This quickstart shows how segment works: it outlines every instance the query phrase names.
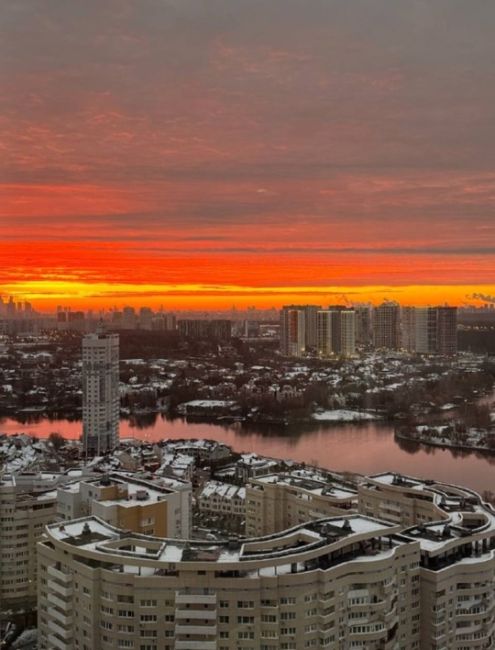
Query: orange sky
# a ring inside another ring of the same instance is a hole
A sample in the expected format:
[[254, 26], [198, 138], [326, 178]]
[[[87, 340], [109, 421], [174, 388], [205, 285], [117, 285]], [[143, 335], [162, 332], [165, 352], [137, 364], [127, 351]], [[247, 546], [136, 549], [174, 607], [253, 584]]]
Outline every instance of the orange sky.
[[494, 4], [477, 2], [467, 8], [448, 1], [398, 3], [386, 0], [354, 5], [334, 0], [308, 2], [217, 0], [206, 13], [203, 3], [172, 0], [168, 3], [101, 0], [40, 7], [36, 0], [6, 1], [0, 7], [0, 293], [31, 301], [42, 310], [61, 304], [87, 308], [128, 304], [202, 309], [252, 305], [271, 307], [294, 301], [328, 303], [344, 296], [355, 302], [395, 298], [406, 304], [471, 302], [471, 293], [495, 294], [495, 138], [493, 126], [495, 44], [489, 27], [495, 19]]

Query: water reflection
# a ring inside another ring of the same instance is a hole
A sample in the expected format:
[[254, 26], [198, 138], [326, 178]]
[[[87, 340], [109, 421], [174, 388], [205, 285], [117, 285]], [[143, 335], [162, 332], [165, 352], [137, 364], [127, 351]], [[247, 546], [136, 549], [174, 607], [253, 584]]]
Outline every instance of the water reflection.
[[[133, 437], [152, 442], [164, 438], [178, 439], [185, 438], [208, 438], [224, 442], [238, 451], [256, 452], [262, 454], [304, 462], [343, 471], [347, 470], [362, 473], [371, 473], [390, 470], [413, 475], [466, 485], [478, 490], [495, 489], [494, 457], [470, 452], [429, 447], [410, 441], [395, 441], [393, 425], [377, 422], [341, 424], [293, 424], [288, 426], [262, 425], [251, 423], [211, 423], [189, 422], [183, 419], [169, 419], [163, 414], [147, 413], [122, 420], [120, 430], [121, 438]], [[55, 430], [67, 438], [78, 439], [81, 434], [81, 422], [77, 420], [43, 418], [38, 415], [24, 415], [22, 422], [9, 419], [0, 420], [0, 432], [10, 433], [23, 432], [45, 438]]]

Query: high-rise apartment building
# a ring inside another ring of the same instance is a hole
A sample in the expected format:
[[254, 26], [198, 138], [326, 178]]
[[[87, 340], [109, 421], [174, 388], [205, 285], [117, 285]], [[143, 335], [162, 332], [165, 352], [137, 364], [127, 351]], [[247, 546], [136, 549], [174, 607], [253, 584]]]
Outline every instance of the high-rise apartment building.
[[402, 347], [408, 351], [423, 354], [437, 354], [451, 356], [457, 354], [457, 308], [453, 307], [403, 307], [401, 315], [401, 329]]
[[442, 306], [436, 308], [437, 312], [437, 352], [442, 355], [451, 356], [457, 354], [458, 349], [457, 326], [457, 322], [458, 316], [457, 307]]
[[319, 356], [324, 357], [333, 355], [348, 356], [354, 355], [356, 350], [356, 316], [354, 310], [343, 307], [338, 309], [332, 307], [327, 310], [322, 310], [317, 312], [317, 351]]
[[354, 307], [356, 322], [356, 344], [364, 348], [368, 348], [373, 344], [372, 314], [371, 307], [367, 305], [359, 305]]
[[389, 302], [385, 302], [373, 309], [373, 333], [374, 347], [378, 349], [384, 349], [397, 350], [401, 347], [400, 326], [400, 308], [397, 303]]
[[131, 648], [135, 650], [297, 650], [307, 648], [360, 648], [368, 650], [416, 650], [420, 639], [419, 545], [399, 536], [400, 526], [358, 515], [316, 520], [267, 537], [225, 542], [166, 540], [125, 532], [92, 517], [49, 526], [46, 539], [38, 546], [40, 583], [39, 590], [40, 617], [38, 622], [40, 650]]
[[301, 357], [306, 353], [306, 320], [305, 313], [302, 309], [296, 308], [284, 307], [281, 312], [280, 337], [280, 347], [281, 351], [284, 356]]
[[[491, 650], [495, 645], [495, 513], [474, 491], [457, 486], [421, 480], [385, 472], [365, 479], [358, 488], [359, 513], [342, 512], [330, 517], [317, 515], [331, 504], [315, 498], [313, 512], [307, 498], [324, 496], [317, 484], [295, 483], [293, 495], [287, 476], [279, 475], [275, 484], [268, 476], [264, 485], [285, 490], [293, 527], [267, 535], [227, 541], [209, 541], [166, 539], [124, 530], [93, 516], [49, 525], [43, 540], [38, 545], [39, 648], [45, 650], [130, 648], [136, 650], [297, 650], [307, 648], [373, 650]], [[297, 524], [299, 502], [310, 521]], [[354, 507], [354, 494], [343, 495]], [[333, 506], [341, 505], [337, 489]]]
[[123, 329], [136, 329], [137, 325], [137, 318], [135, 310], [133, 307], [125, 306], [122, 311], [122, 316], [121, 325]]
[[303, 356], [308, 353], [316, 352], [318, 335], [317, 332], [317, 315], [322, 306], [314, 305], [291, 305], [283, 307], [280, 313], [280, 347], [281, 353], [285, 356], [292, 356], [296, 357]]
[[82, 346], [83, 415], [83, 446], [86, 454], [100, 454], [114, 449], [119, 441], [119, 335], [99, 332], [84, 336]]
[[23, 611], [28, 612], [35, 609], [37, 592], [36, 575], [36, 544], [43, 534], [45, 525], [54, 522], [56, 515], [56, 493], [51, 489], [54, 484], [51, 476], [45, 481], [42, 476], [33, 474], [26, 477], [19, 478], [14, 475], [4, 475], [0, 477], [0, 620], [9, 618], [7, 612]]

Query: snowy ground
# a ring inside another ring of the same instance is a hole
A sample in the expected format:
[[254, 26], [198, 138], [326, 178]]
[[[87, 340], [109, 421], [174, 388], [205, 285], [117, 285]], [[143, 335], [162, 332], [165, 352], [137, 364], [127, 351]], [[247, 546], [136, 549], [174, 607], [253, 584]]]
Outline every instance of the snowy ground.
[[313, 419], [318, 421], [333, 422], [352, 422], [363, 421], [378, 420], [377, 416], [372, 414], [358, 411], [345, 410], [341, 409], [337, 409], [335, 410], [328, 410], [317, 412], [312, 415]]

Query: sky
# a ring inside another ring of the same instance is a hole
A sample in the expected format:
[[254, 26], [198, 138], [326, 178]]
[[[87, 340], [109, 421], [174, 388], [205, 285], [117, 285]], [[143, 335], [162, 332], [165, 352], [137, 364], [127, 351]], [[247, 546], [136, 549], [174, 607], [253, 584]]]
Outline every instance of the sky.
[[143, 0], [2, 0], [0, 7], [0, 293], [31, 301], [42, 310], [61, 305], [94, 308], [123, 304], [191, 308], [270, 307], [292, 302], [335, 303], [336, 299], [363, 302], [394, 298], [405, 304], [465, 303], [473, 293], [495, 294], [495, 3], [490, 0]]

